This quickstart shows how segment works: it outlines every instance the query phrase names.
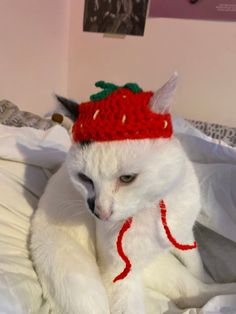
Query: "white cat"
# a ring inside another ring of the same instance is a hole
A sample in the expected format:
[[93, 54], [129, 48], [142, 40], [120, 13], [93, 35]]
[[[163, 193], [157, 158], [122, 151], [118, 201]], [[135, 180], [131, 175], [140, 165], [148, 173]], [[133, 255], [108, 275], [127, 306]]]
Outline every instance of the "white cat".
[[[148, 287], [164, 294], [181, 307], [200, 307], [210, 298], [218, 294], [236, 292], [236, 286], [232, 284], [221, 285], [213, 283], [206, 283], [210, 281], [205, 273], [197, 249], [185, 251], [176, 249], [167, 237], [162, 221], [159, 203], [163, 198], [166, 205], [168, 226], [177, 242], [191, 245], [194, 241], [192, 229], [200, 210], [200, 198], [199, 185], [192, 165], [175, 136], [167, 139], [152, 139], [97, 142], [83, 146], [78, 143], [73, 145], [64, 164], [51, 179], [42, 197], [32, 222], [31, 250], [36, 269], [43, 288], [44, 295], [50, 302], [52, 307], [56, 313], [69, 314], [145, 314], [144, 287]], [[150, 102], [150, 109], [158, 114], [168, 112], [170, 102], [176, 87], [177, 75], [174, 75], [164, 86], [155, 93]], [[128, 217], [132, 217], [132, 224], [123, 239], [123, 250], [131, 262], [132, 268], [125, 278], [112, 282], [121, 273], [125, 266], [117, 251], [117, 237], [122, 226]]]

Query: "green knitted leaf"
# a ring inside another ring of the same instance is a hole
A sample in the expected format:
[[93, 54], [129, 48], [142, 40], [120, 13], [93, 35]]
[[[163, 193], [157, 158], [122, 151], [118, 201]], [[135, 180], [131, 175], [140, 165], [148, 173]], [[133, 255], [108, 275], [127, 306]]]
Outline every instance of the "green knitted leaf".
[[127, 88], [129, 89], [135, 93], [139, 93], [143, 91], [142, 90], [139, 86], [138, 84], [134, 83], [128, 83], [126, 84], [122, 87]]
[[107, 97], [110, 94], [119, 88], [120, 87], [116, 85], [111, 83], [107, 83], [103, 81], [99, 81], [95, 83], [96, 88], [97, 87], [99, 87], [103, 89], [103, 91], [97, 93], [90, 96], [90, 100], [93, 101], [98, 101], [102, 99]]
[[115, 84], [102, 81], [99, 81], [94, 84], [96, 85], [94, 86], [99, 87], [103, 89], [107, 89], [112, 90], [119, 88], [119, 86], [115, 85]]
[[104, 89], [102, 91], [97, 93], [90, 96], [90, 100], [93, 101], [98, 101], [107, 97], [113, 92], [117, 90], [117, 89], [124, 88], [130, 89], [131, 91], [135, 93], [139, 93], [143, 91], [142, 90], [136, 83], [128, 83], [123, 86], [119, 86], [112, 83], [105, 82], [103, 81], [99, 81], [95, 83], [96, 88], [97, 87], [101, 87], [99, 88]]

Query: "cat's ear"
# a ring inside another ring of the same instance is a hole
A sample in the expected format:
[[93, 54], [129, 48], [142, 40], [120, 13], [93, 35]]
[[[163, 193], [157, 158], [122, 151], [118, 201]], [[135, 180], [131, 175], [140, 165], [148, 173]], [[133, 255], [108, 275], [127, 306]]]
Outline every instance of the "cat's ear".
[[55, 95], [58, 101], [63, 107], [70, 115], [72, 120], [74, 121], [78, 118], [79, 114], [79, 104], [76, 102], [72, 100], [65, 98], [61, 96]]
[[149, 105], [151, 110], [156, 113], [160, 113], [162, 114], [169, 113], [172, 100], [176, 89], [178, 78], [178, 74], [179, 73], [175, 72], [174, 73], [171, 77], [160, 89], [155, 92], [150, 101]]

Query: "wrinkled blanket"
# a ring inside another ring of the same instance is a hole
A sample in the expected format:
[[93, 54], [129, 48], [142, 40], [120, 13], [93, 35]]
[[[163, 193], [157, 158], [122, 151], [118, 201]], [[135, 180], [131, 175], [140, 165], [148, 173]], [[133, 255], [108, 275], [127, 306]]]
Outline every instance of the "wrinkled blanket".
[[[15, 314], [41, 313], [46, 314], [50, 312], [47, 302], [43, 300], [41, 288], [29, 257], [28, 244], [28, 237], [30, 225], [30, 218], [37, 205], [38, 199], [42, 193], [49, 176], [61, 165], [71, 144], [70, 139], [65, 129], [58, 125], [46, 131], [27, 128], [17, 128], [0, 125], [0, 248], [0, 313]], [[195, 233], [205, 266], [213, 278], [220, 282], [236, 281], [236, 225], [236, 149], [225, 145], [220, 145], [212, 142], [210, 138], [204, 135], [182, 119], [175, 119], [174, 124], [176, 133], [194, 163], [201, 185], [203, 198], [201, 215], [195, 229]], [[177, 313], [192, 314], [198, 313], [202, 314], [211, 313], [236, 313], [236, 296], [221, 296], [213, 298], [201, 309], [179, 310], [164, 296], [154, 291], [145, 290], [148, 306], [147, 314], [166, 313], [173, 314]]]

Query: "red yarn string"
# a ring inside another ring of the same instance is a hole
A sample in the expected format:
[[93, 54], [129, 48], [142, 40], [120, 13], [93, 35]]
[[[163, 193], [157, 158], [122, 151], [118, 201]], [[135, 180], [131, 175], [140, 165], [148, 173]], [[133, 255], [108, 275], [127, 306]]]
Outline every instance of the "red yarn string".
[[[127, 219], [121, 228], [118, 235], [116, 243], [118, 253], [121, 258], [125, 263], [125, 267], [123, 271], [117, 276], [113, 279], [114, 284], [117, 280], [121, 280], [125, 278], [131, 270], [132, 265], [129, 259], [125, 254], [123, 250], [122, 243], [123, 237], [126, 232], [131, 226], [133, 220], [132, 217]], [[162, 223], [168, 239], [175, 247], [181, 250], [188, 250], [193, 249], [197, 247], [197, 245], [196, 241], [191, 245], [186, 245], [178, 243], [171, 233], [167, 223], [167, 213], [166, 206], [163, 200], [159, 201], [159, 206], [161, 210], [161, 217]]]
[[159, 203], [159, 204], [161, 211], [161, 215], [162, 223], [166, 233], [168, 240], [177, 248], [181, 250], [188, 250], [193, 249], [197, 247], [197, 244], [195, 240], [193, 245], [186, 245], [178, 243], [174, 237], [173, 237], [167, 223], [166, 213], [167, 214], [166, 206], [163, 200], [162, 199]]
[[118, 235], [116, 244], [118, 253], [121, 258], [125, 263], [126, 266], [125, 267], [123, 271], [117, 276], [113, 279], [113, 282], [124, 279], [128, 274], [131, 270], [132, 265], [129, 259], [125, 254], [123, 250], [122, 243], [123, 237], [126, 231], [131, 227], [132, 221], [132, 217], [127, 219], [120, 230]]

